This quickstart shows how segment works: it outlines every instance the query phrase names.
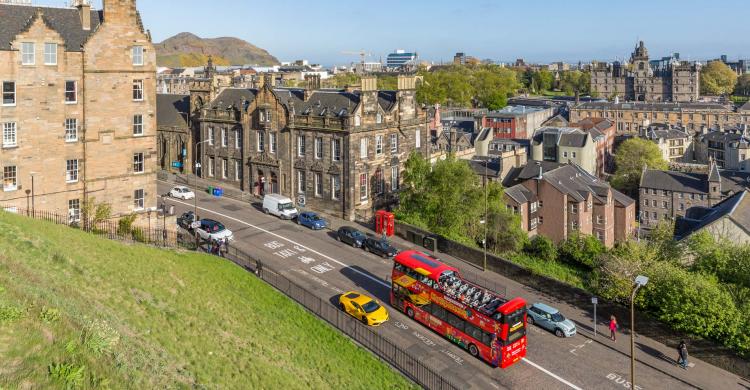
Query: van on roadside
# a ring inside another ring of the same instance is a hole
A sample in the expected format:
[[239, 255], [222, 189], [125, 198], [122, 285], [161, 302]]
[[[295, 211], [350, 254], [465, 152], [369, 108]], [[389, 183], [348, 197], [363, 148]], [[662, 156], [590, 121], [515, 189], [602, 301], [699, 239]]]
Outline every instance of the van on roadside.
[[298, 216], [298, 211], [290, 198], [277, 194], [268, 194], [264, 196], [263, 203], [263, 211], [267, 214], [274, 215], [280, 218], [290, 220]]

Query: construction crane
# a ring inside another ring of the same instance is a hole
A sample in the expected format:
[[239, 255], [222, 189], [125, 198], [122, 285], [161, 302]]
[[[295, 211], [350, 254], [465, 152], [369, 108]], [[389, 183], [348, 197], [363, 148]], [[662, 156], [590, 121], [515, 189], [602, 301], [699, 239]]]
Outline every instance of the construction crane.
[[371, 57], [372, 55], [371, 53], [367, 53], [364, 49], [359, 51], [342, 51], [341, 54], [350, 55], [356, 55], [360, 56], [361, 60], [361, 64], [363, 65], [366, 63], [366, 59], [367, 57]]

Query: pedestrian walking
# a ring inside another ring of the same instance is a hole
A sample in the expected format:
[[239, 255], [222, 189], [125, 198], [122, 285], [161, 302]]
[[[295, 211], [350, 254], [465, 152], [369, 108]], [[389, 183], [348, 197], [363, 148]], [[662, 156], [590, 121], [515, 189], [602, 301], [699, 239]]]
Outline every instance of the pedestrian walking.
[[688, 352], [686, 344], [684, 340], [682, 340], [678, 346], [678, 363], [683, 369], [687, 369], [688, 363]]
[[619, 327], [615, 316], [611, 314], [609, 327], [610, 331], [610, 338], [614, 341], [616, 342], [616, 332], [618, 328]]

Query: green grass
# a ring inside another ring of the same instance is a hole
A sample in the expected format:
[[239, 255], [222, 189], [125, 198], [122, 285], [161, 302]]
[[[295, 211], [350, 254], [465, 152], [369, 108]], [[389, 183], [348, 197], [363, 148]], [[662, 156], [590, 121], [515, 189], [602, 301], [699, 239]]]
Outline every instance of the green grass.
[[506, 257], [510, 261], [528, 269], [535, 274], [548, 277], [568, 284], [572, 286], [586, 290], [590, 290], [588, 283], [588, 272], [568, 264], [562, 262], [541, 260], [522, 253], [520, 254], [513, 254]]
[[186, 388], [307, 389], [414, 388], [413, 384], [291, 301], [239, 267], [221, 259], [197, 254], [166, 251], [139, 245], [126, 245], [102, 239], [71, 229], [0, 212], [0, 389], [33, 388]]

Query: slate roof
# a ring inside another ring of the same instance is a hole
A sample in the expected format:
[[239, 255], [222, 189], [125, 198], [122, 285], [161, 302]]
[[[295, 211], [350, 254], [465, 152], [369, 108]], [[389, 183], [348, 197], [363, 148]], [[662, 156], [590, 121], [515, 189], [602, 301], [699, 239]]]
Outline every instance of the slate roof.
[[588, 137], [588, 134], [578, 131], [561, 134], [560, 139], [558, 145], [565, 147], [582, 147], [586, 145]]
[[187, 121], [186, 114], [182, 113], [188, 113], [190, 108], [190, 96], [188, 95], [157, 94], [157, 127], [170, 127], [187, 128]]
[[[557, 135], [557, 145], [567, 147], [583, 147], [587, 143], [589, 134], [580, 129], [569, 127], [542, 127], [536, 131], [532, 138], [533, 142], [538, 145], [543, 143], [544, 134], [553, 133]], [[591, 137], [597, 137], [603, 135], [598, 131]]]
[[608, 195], [610, 188], [609, 184], [601, 180], [590, 174], [580, 167], [574, 164], [570, 164], [548, 172], [543, 175], [543, 180], [549, 183], [560, 191], [567, 194], [577, 201], [581, 202], [586, 200], [590, 194], [601, 202], [606, 204], [606, 198]]
[[709, 111], [727, 111], [731, 109], [724, 105], [717, 103], [680, 102], [628, 102], [624, 103], [604, 102], [588, 102], [577, 105], [575, 109], [592, 110], [621, 110], [644, 111], [677, 112], [684, 110]]
[[673, 128], [649, 128], [647, 135], [649, 139], [667, 139], [665, 140], [674, 139], [680, 139], [689, 138], [689, 135], [685, 132], [679, 129]]
[[[678, 192], [702, 194], [708, 194], [708, 183], [709, 175], [705, 173], [690, 173], [671, 171], [647, 170], [642, 176], [640, 188], [645, 188]], [[737, 171], [720, 171], [716, 170], [711, 180], [716, 180], [716, 174], [720, 175], [722, 195], [727, 196], [742, 191], [750, 185], [750, 173]]]
[[728, 143], [734, 141], [738, 141], [744, 138], [742, 134], [739, 134], [734, 132], [712, 131], [701, 136], [701, 140], [719, 142], [724, 142]]
[[742, 111], [750, 111], [750, 101], [749, 101], [745, 103], [737, 110]]
[[507, 177], [503, 181], [503, 186], [509, 187], [527, 180], [537, 177], [541, 167], [543, 173], [553, 170], [565, 165], [566, 164], [547, 161], [533, 161], [521, 167], [512, 168]]
[[520, 204], [531, 202], [536, 199], [536, 196], [524, 186], [519, 184], [512, 187], [505, 189], [505, 194]]
[[51, 28], [58, 32], [64, 40], [67, 51], [82, 51], [82, 46], [95, 31], [102, 22], [103, 14], [101, 10], [91, 10], [91, 30], [83, 30], [79, 13], [76, 8], [60, 8], [7, 4], [0, 4], [0, 50], [11, 50], [11, 43], [18, 34], [26, 30], [36, 18], [37, 13], [41, 11], [44, 22]]
[[500, 159], [489, 158], [483, 157], [476, 157], [468, 162], [478, 176], [485, 176], [493, 178], [498, 178], [502, 170], [502, 163]]
[[676, 224], [675, 235], [679, 241], [723, 218], [728, 218], [741, 227], [750, 235], [750, 195], [746, 189], [726, 199], [712, 208], [708, 209], [696, 210], [700, 213], [691, 213], [692, 209], [689, 210], [685, 218], [681, 218]]

